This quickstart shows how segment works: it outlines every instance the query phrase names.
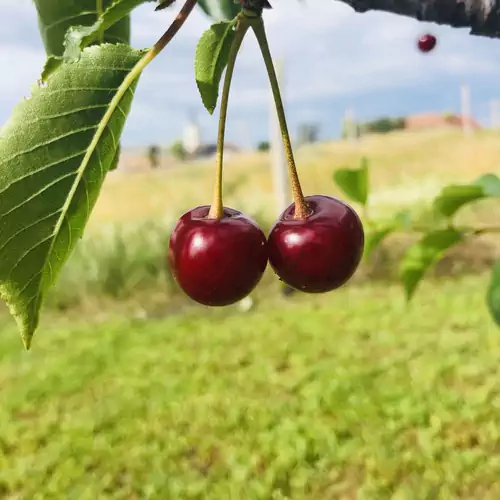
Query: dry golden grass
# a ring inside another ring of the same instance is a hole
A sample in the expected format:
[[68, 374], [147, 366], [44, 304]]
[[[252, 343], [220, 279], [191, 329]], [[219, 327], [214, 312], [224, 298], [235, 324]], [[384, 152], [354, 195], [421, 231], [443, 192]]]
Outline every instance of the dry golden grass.
[[[397, 132], [383, 136], [365, 137], [358, 145], [343, 141], [332, 142], [300, 148], [295, 154], [305, 193], [339, 194], [332, 180], [332, 171], [346, 166], [355, 167], [363, 155], [370, 159], [374, 211], [415, 204], [434, 195], [444, 183], [469, 181], [486, 172], [500, 173], [500, 132], [482, 131], [466, 138], [456, 129], [425, 132]], [[90, 228], [95, 229], [107, 223], [139, 222], [145, 219], [156, 218], [175, 219], [184, 211], [196, 205], [210, 203], [214, 170], [212, 161], [193, 164], [179, 164], [167, 169], [152, 171], [147, 169], [147, 158], [134, 157], [134, 163], [144, 165], [135, 172], [117, 171], [109, 175], [90, 221]], [[225, 200], [226, 204], [235, 206], [247, 212], [272, 217], [275, 211], [269, 155], [255, 153], [229, 157], [225, 165], [225, 180], [227, 184], [242, 182]], [[121, 161], [123, 165], [131, 160], [125, 153]]]

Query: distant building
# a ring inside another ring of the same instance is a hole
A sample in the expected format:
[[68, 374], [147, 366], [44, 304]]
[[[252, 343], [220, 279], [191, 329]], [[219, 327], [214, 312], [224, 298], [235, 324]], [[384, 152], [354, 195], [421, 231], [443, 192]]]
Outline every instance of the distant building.
[[[453, 128], [462, 128], [464, 119], [460, 115], [449, 113], [422, 113], [420, 114], [410, 115], [404, 118], [404, 128], [410, 130], [418, 130], [442, 128], [452, 127]], [[472, 130], [476, 130], [481, 129], [480, 124], [472, 117], [465, 119]]]
[[[190, 161], [205, 159], [215, 157], [217, 151], [217, 147], [216, 143], [204, 143], [202, 139], [202, 132], [193, 113], [191, 115], [184, 129], [182, 142], [182, 146], [186, 155], [185, 160]], [[225, 141], [224, 152], [224, 156], [240, 151], [238, 147]]]
[[[205, 159], [215, 157], [217, 152], [217, 146], [214, 142], [213, 144], [200, 144], [193, 152], [189, 154], [188, 159], [193, 160]], [[224, 146], [224, 156], [226, 157], [233, 153], [239, 152], [241, 150], [236, 146], [226, 142]]]
[[201, 134], [201, 130], [199, 126], [195, 120], [191, 119], [185, 127], [182, 141], [184, 149], [188, 155], [192, 154], [200, 147], [202, 139]]

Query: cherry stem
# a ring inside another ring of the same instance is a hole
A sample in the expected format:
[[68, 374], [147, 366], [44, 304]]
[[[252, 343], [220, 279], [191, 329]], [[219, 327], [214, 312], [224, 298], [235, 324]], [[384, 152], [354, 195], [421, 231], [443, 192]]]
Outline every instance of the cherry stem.
[[151, 54], [151, 60], [162, 51], [165, 47], [173, 38], [177, 33], [184, 23], [190, 14], [197, 3], [197, 0], [186, 0], [183, 6], [176, 17], [167, 30], [161, 37], [154, 45], [151, 49], [146, 55]]
[[274, 99], [284, 147], [291, 184], [292, 193], [295, 205], [294, 218], [299, 219], [305, 218], [310, 214], [310, 210], [304, 198], [296, 167], [289, 133], [287, 125], [285, 113], [278, 82], [267, 38], [263, 19], [260, 17], [251, 25], [257, 39], [266, 67]]
[[179, 13], [163, 35], [160, 38], [144, 55], [136, 64], [125, 78], [121, 87], [127, 89], [141, 74], [144, 69], [167, 45], [174, 37], [187, 19], [197, 2], [197, 0], [186, 0]]
[[235, 37], [232, 43], [228, 57], [227, 69], [226, 69], [220, 105], [220, 112], [218, 128], [217, 148], [216, 159], [216, 175], [214, 188], [213, 201], [208, 214], [207, 218], [212, 219], [219, 219], [223, 217], [223, 200], [222, 196], [223, 186], [223, 158], [227, 113], [230, 89], [236, 61], [238, 53], [245, 35], [250, 25], [243, 16], [239, 16], [237, 21]]

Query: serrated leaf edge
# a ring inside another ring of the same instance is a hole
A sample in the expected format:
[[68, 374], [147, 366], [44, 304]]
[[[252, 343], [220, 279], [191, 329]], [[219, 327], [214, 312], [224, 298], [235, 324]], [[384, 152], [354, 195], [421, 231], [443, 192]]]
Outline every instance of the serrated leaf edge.
[[[93, 24], [84, 26], [82, 25], [70, 26], [65, 34], [63, 44], [65, 48], [64, 52], [62, 56], [65, 62], [76, 62], [81, 55], [81, 52], [93, 42], [99, 38], [99, 31], [108, 29], [125, 17], [125, 15], [110, 24], [106, 24], [106, 17], [122, 0], [114, 0], [99, 16], [97, 20]], [[77, 49], [77, 56], [72, 56], [70, 52], [75, 49]], [[72, 37], [74, 36], [77, 43], [72, 43]], [[144, 0], [144, 2], [151, 2], [156, 0]], [[78, 32], [83, 32], [83, 34], [75, 35]], [[123, 44], [117, 43], [112, 45], [125, 45]], [[134, 8], [138, 6], [137, 4]], [[101, 43], [100, 45], [105, 45]]]
[[[197, 61], [203, 46], [204, 37], [209, 34], [213, 27], [221, 25], [227, 25], [227, 29], [224, 35], [221, 39], [221, 43], [217, 44], [216, 61], [224, 45], [225, 40], [227, 36], [227, 31], [231, 28], [233, 28], [237, 20], [236, 18], [230, 21], [222, 21], [212, 24], [202, 35], [199, 40], [196, 48], [195, 65], [195, 76], [196, 82], [203, 104], [211, 116], [216, 109], [219, 93], [219, 88], [220, 80], [216, 88], [216, 97], [214, 105], [212, 106], [207, 103], [204, 93], [201, 90], [198, 78], [196, 78]], [[214, 79], [217, 64], [214, 63], [211, 74], [211, 80]], [[227, 62], [222, 69], [222, 75], [227, 65]]]
[[[106, 127], [126, 92], [140, 75], [143, 69], [139, 66], [144, 59], [143, 57], [132, 69], [124, 79], [111, 100], [107, 110], [103, 116], [87, 149], [87, 151], [80, 165], [74, 182], [69, 192], [54, 230], [51, 244], [47, 252], [47, 257], [42, 267], [44, 269], [53, 250], [56, 241], [58, 237], [68, 210], [72, 202], [79, 184], [85, 172], [91, 158]], [[4, 300], [13, 316], [15, 317], [21, 332], [21, 336], [26, 350], [30, 349], [33, 336], [39, 321], [39, 312], [43, 295], [40, 289], [35, 297], [35, 308], [36, 314], [29, 323], [18, 320], [17, 316], [13, 314], [14, 306], [4, 292], [0, 285], [0, 297]], [[117, 47], [122, 46], [138, 54], [146, 52], [133, 49], [128, 44], [112, 44], [106, 43], [101, 45], [90, 47], [83, 50], [86, 52], [96, 52], [107, 46]], [[39, 92], [45, 90], [42, 88], [37, 88]], [[16, 108], [24, 103], [20, 102]]]

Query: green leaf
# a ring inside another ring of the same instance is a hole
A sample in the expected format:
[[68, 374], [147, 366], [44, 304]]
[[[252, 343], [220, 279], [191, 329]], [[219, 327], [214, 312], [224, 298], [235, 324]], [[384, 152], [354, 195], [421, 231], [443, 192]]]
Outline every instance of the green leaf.
[[437, 212], [447, 217], [452, 217], [460, 208], [469, 203], [489, 197], [500, 197], [500, 179], [496, 176], [492, 174], [487, 174], [482, 176], [472, 183], [464, 185], [450, 185], [443, 188], [438, 196], [434, 199], [433, 206]]
[[365, 241], [363, 257], [367, 260], [370, 258], [373, 253], [381, 244], [387, 236], [394, 232], [395, 228], [390, 226], [380, 228], [367, 230], [365, 236]]
[[484, 192], [481, 186], [472, 184], [468, 185], [450, 185], [443, 188], [438, 196], [434, 199], [433, 206], [439, 213], [447, 217], [451, 217], [464, 205], [480, 199], [484, 198]]
[[78, 26], [74, 25], [69, 28], [65, 36], [64, 43], [65, 49], [64, 54], [64, 58], [69, 61], [74, 61], [78, 59], [83, 49], [99, 39], [100, 33], [108, 33], [111, 28], [129, 15], [133, 9], [149, 0], [115, 0], [112, 4], [107, 7], [102, 14], [94, 23], [89, 26], [81, 25]]
[[350, 199], [363, 205], [366, 205], [368, 198], [369, 187], [368, 168], [368, 162], [366, 158], [362, 158], [360, 169], [340, 169], [334, 172], [334, 181]]
[[195, 62], [195, 76], [198, 88], [204, 105], [211, 115], [216, 107], [218, 98], [220, 81], [225, 68], [226, 68], [231, 45], [235, 38], [234, 22], [224, 21], [213, 25], [207, 30], [202, 35], [197, 46]]
[[0, 295], [7, 303], [20, 328], [25, 347], [29, 348], [33, 334], [38, 324], [40, 308], [47, 290], [55, 281], [61, 268], [81, 236], [98, 195], [105, 176], [115, 160], [120, 135], [130, 108], [137, 79], [133, 79], [130, 72], [144, 52], [136, 51], [127, 45], [105, 45], [87, 48], [78, 63], [64, 63], [45, 86], [33, 88], [31, 97], [21, 102], [16, 108], [2, 132], [0, 143]]
[[500, 326], [500, 261], [497, 261], [493, 268], [491, 278], [488, 289], [487, 294], [487, 302], [488, 308], [496, 324]]
[[373, 253], [383, 242], [387, 237], [396, 231], [402, 229], [408, 229], [411, 223], [411, 215], [409, 211], [401, 211], [395, 215], [392, 221], [386, 223], [378, 227], [367, 229], [365, 235], [365, 242], [363, 255], [365, 259], [369, 259]]
[[410, 229], [412, 222], [412, 215], [410, 211], [408, 210], [404, 210], [399, 212], [395, 215], [394, 220], [396, 224], [398, 229], [405, 230], [406, 230]]
[[485, 174], [477, 179], [474, 184], [481, 186], [483, 189], [485, 197], [500, 197], [500, 178], [493, 174]]
[[428, 269], [433, 265], [438, 262], [447, 250], [464, 239], [463, 233], [453, 228], [448, 228], [443, 230], [438, 230], [427, 233], [419, 242], [410, 247], [403, 258], [400, 268], [400, 277], [403, 283], [405, 289], [407, 300], [410, 300], [414, 294], [418, 285]]
[[165, 9], [171, 6], [176, 1], [174, 0], [159, 0], [159, 4], [155, 9], [155, 11], [160, 11]]
[[63, 58], [58, 56], [49, 56], [46, 61], [42, 71], [41, 78], [41, 82], [46, 82], [50, 75], [54, 72], [60, 67], [63, 62]]
[[198, 4], [203, 10], [206, 14], [216, 21], [231, 20], [235, 18], [237, 14], [241, 11], [241, 5], [235, 3], [234, 0], [198, 0]]
[[115, 155], [108, 170], [108, 171], [112, 171], [117, 169], [119, 162], [121, 151], [121, 147], [119, 143], [115, 154]]
[[[67, 31], [72, 26], [92, 26], [99, 18], [98, 5], [98, 0], [34, 0], [38, 15], [39, 30], [48, 56], [62, 56], [64, 52], [64, 42]], [[103, 42], [130, 44], [130, 18], [127, 16], [122, 18], [103, 33]], [[102, 0], [103, 8], [106, 9], [112, 4], [112, 0]], [[123, 0], [118, 0], [119, 4]]]

